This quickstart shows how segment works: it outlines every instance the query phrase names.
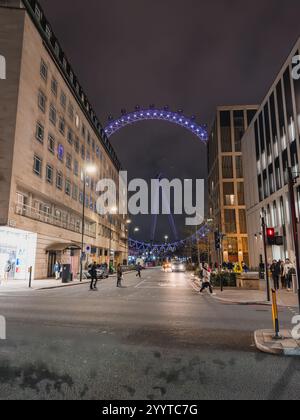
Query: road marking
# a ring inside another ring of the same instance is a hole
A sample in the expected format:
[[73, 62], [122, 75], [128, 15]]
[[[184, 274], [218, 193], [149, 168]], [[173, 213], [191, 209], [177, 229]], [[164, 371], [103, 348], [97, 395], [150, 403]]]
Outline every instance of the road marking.
[[144, 280], [142, 281], [135, 286], [135, 288], [137, 288], [142, 284], [146, 282], [148, 280]]

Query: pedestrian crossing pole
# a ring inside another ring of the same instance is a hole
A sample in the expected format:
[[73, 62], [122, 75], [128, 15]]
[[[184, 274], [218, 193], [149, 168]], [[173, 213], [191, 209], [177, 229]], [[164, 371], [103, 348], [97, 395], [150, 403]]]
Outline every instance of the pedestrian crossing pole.
[[265, 216], [263, 213], [261, 220], [262, 228], [263, 244], [264, 250], [264, 254], [265, 278], [267, 290], [267, 301], [269, 302], [271, 301], [270, 290], [270, 285], [268, 267], [267, 249], [266, 236], [266, 231]]
[[[296, 264], [296, 271], [298, 283], [298, 294], [299, 314], [300, 312], [300, 254], [299, 250], [298, 231], [298, 224], [296, 212], [296, 208], [294, 188], [295, 183], [293, 175], [292, 170], [291, 168], [288, 168], [289, 188], [289, 197], [291, 213], [292, 224], [293, 236], [295, 254]], [[298, 175], [300, 174], [295, 174]]]
[[278, 313], [277, 296], [276, 292], [273, 288], [272, 291], [272, 312], [274, 329], [275, 333], [274, 340], [282, 340], [282, 338], [280, 335], [279, 317]]

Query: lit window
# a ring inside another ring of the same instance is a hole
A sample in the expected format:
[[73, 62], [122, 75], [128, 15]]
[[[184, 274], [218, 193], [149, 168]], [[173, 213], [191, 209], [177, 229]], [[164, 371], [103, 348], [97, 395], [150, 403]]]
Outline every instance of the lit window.
[[63, 161], [64, 157], [64, 148], [62, 144], [59, 144], [58, 147], [58, 159], [61, 161]]
[[44, 139], [44, 128], [42, 124], [41, 123], [37, 123], [36, 130], [36, 138], [39, 142], [43, 143]]
[[49, 39], [51, 39], [52, 33], [51, 29], [48, 24], [47, 26], [46, 24], [46, 31], [45, 29], [46, 35], [48, 38]]
[[72, 197], [76, 202], [78, 199], [78, 186], [74, 184], [73, 183], [72, 193]]
[[71, 120], [72, 122], [74, 118], [74, 108], [72, 104], [70, 102], [68, 109], [68, 113], [69, 117]]
[[34, 158], [34, 163], [33, 170], [36, 175], [41, 176], [42, 174], [42, 159], [35, 155]]
[[79, 175], [79, 165], [77, 160], [75, 160], [74, 163], [74, 175], [77, 176]]
[[41, 20], [42, 15], [41, 11], [38, 6], [39, 5], [35, 5], [35, 14], [39, 21], [40, 20]]

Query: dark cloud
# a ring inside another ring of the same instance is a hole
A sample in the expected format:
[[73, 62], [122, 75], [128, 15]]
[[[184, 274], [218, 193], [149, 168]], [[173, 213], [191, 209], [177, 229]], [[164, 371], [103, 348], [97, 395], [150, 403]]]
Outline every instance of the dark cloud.
[[[168, 105], [175, 110], [182, 107], [188, 115], [196, 115], [199, 122], [210, 122], [213, 117], [215, 106], [225, 104], [259, 104], [299, 35], [300, 4], [298, 0], [254, 0], [250, 1], [221, 0], [88, 0], [84, 2], [71, 0], [41, 0], [42, 5], [74, 68], [101, 120], [105, 122], [109, 113], [118, 116], [121, 108], [132, 109], [136, 104], [147, 105], [154, 103], [160, 106]], [[206, 175], [205, 149], [191, 134], [168, 124], [152, 122], [140, 124], [122, 131], [113, 138], [112, 142], [124, 165], [129, 169], [130, 175], [149, 178], [161, 171], [172, 177], [202, 177]], [[148, 238], [149, 219], [135, 221], [142, 226], [141, 236]], [[167, 233], [165, 227], [161, 227], [158, 237]]]

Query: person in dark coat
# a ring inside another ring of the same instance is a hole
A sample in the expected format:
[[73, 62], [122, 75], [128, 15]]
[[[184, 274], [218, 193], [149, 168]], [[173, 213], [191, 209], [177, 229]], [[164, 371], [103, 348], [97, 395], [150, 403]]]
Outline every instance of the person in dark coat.
[[90, 290], [97, 290], [97, 280], [98, 282], [97, 273], [97, 265], [95, 261], [89, 271], [89, 273], [91, 277]]
[[123, 287], [122, 286], [123, 271], [121, 265], [122, 264], [118, 264], [117, 269], [117, 288]]
[[141, 275], [142, 267], [140, 263], [139, 262], [136, 268], [137, 273], [136, 276], [137, 277], [141, 278]]
[[281, 265], [280, 261], [273, 260], [273, 262], [270, 268], [272, 275], [272, 276], [274, 287], [275, 290], [279, 290], [279, 281], [281, 273]]

